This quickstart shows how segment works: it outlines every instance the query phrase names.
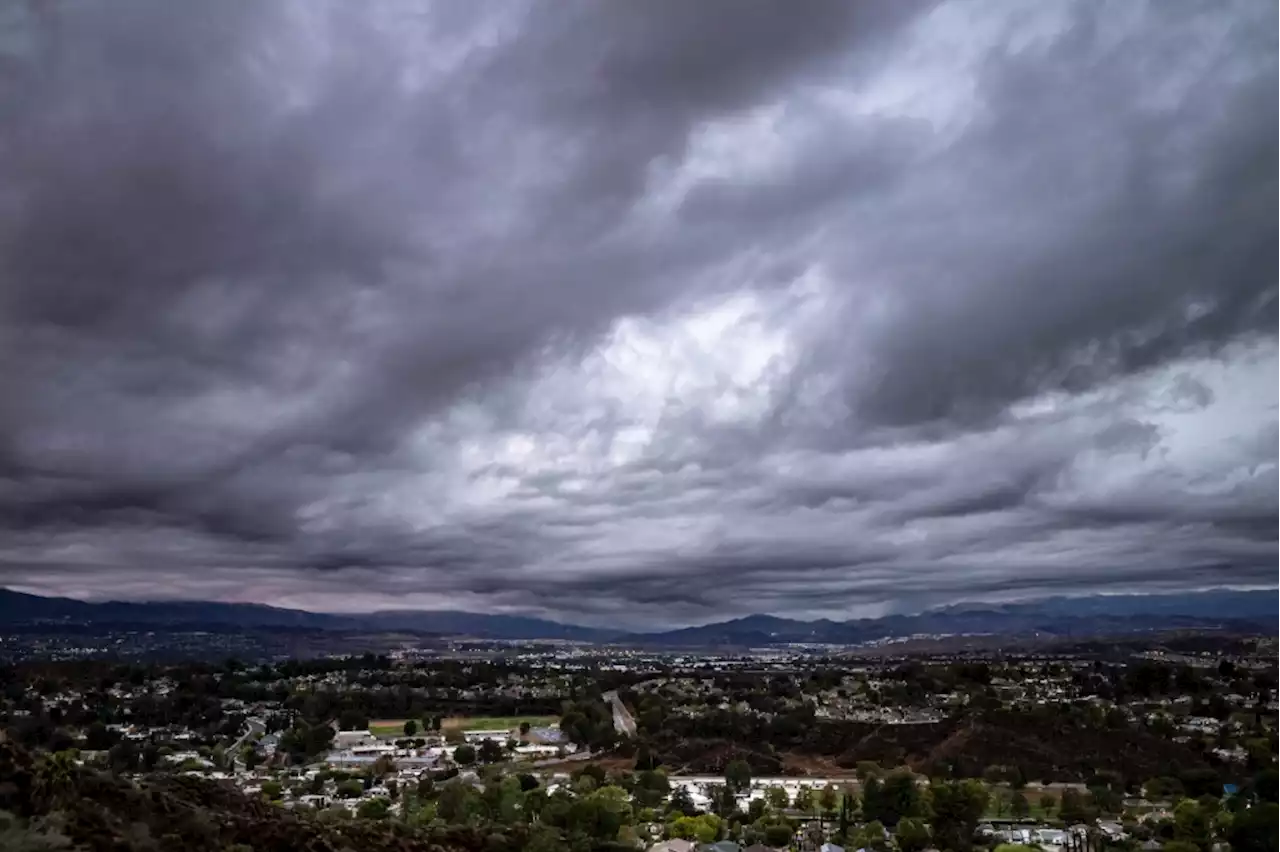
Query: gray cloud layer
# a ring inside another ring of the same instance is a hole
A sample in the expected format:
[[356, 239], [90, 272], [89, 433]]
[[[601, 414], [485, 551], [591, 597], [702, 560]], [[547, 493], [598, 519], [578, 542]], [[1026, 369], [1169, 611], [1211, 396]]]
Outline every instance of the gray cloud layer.
[[1274, 584], [1277, 555], [1277, 23], [1274, 3], [898, 3], [664, 2], [619, 4], [57, 3], [12, 10], [0, 24], [0, 104], [0, 583], [35, 591], [97, 597], [215, 597], [331, 609], [452, 606], [530, 612], [597, 624], [675, 624], [755, 611], [839, 615], [957, 600], [1071, 592]]

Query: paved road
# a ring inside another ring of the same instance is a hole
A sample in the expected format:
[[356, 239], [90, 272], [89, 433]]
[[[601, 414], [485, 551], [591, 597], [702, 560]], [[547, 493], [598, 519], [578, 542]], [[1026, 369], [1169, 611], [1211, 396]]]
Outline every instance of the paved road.
[[240, 750], [247, 740], [253, 736], [262, 734], [265, 730], [264, 723], [256, 719], [251, 718], [246, 720], [247, 728], [246, 732], [232, 745], [228, 752], [233, 758], [235, 764], [241, 763]]
[[601, 697], [611, 705], [615, 730], [628, 736], [632, 737], [636, 736], [637, 730], [634, 719], [615, 691], [610, 691]]

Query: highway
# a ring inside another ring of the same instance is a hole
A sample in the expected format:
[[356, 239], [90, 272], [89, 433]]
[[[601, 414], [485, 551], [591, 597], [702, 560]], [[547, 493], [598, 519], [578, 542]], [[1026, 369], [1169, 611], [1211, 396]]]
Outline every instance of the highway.
[[615, 730], [630, 737], [635, 737], [637, 732], [636, 724], [632, 716], [614, 690], [604, 694], [602, 698], [611, 705]]

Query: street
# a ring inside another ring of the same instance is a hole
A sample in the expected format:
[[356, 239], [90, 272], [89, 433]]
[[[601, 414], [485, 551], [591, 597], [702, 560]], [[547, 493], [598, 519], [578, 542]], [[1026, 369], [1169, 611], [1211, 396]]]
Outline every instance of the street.
[[614, 690], [604, 694], [602, 698], [611, 704], [614, 726], [617, 731], [631, 737], [636, 736], [637, 731], [634, 719]]

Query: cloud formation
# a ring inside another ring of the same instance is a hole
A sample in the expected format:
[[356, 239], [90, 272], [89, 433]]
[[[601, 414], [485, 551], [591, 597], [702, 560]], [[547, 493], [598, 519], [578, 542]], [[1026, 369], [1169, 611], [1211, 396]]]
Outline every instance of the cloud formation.
[[135, 1], [31, 5], [1, 21], [0, 60], [9, 70], [0, 103], [0, 549], [0, 583], [25, 590], [97, 598], [218, 598], [333, 610], [458, 607], [645, 628], [759, 612], [847, 617], [953, 601], [1067, 593], [1273, 585], [1277, 555], [1277, 60], [1274, 3], [1048, 3], [1016, 8], [950, 3], [783, 2], [438, 4], [289, 2], [195, 5]]

